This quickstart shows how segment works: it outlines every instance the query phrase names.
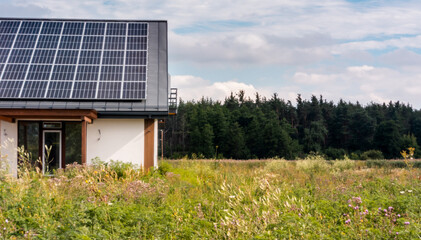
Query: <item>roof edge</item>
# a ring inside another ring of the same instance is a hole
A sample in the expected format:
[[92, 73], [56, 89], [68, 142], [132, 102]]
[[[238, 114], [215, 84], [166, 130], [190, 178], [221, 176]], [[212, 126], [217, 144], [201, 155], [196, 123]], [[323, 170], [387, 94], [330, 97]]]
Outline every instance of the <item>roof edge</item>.
[[136, 119], [155, 118], [164, 118], [168, 117], [169, 113], [168, 111], [131, 111], [133, 112], [125, 111], [98, 111], [98, 118], [119, 118], [119, 119], [123, 118], [127, 119], [128, 118]]
[[7, 20], [18, 20], [23, 21], [21, 20], [36, 21], [82, 21], [101, 22], [163, 22], [167, 23], [169, 21], [167, 20], [150, 20], [130, 19], [92, 19], [72, 18], [28, 18], [10, 17], [0, 17], [0, 21]]

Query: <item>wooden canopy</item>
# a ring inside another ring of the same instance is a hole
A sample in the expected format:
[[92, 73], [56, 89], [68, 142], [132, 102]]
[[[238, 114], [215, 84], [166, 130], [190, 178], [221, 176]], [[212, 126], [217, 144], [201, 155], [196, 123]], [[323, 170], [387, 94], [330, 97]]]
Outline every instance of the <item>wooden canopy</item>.
[[97, 113], [95, 110], [65, 109], [67, 110], [59, 109], [0, 109], [0, 120], [6, 121], [12, 123], [16, 121], [16, 119], [29, 119], [33, 120], [37, 119], [41, 120], [46, 119], [50, 120], [55, 119], [60, 120], [67, 119], [82, 120], [82, 140], [81, 145], [82, 164], [86, 164], [87, 156], [87, 124], [92, 122], [95, 119], [97, 119]]
[[15, 122], [15, 119], [71, 119], [87, 121], [89, 123], [91, 123], [93, 119], [97, 119], [97, 112], [94, 110], [81, 110], [79, 109], [75, 110], [65, 109], [67, 110], [57, 109], [0, 109], [0, 120], [11, 122]]

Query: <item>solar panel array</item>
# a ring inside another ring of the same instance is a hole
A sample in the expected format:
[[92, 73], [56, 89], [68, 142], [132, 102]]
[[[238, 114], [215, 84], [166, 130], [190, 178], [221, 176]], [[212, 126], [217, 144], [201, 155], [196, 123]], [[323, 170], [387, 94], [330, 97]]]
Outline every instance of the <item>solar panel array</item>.
[[121, 99], [134, 100], [146, 98], [148, 28], [148, 23], [142, 22], [110, 22], [86, 21], [1, 20], [0, 25], [0, 98], [45, 99]]

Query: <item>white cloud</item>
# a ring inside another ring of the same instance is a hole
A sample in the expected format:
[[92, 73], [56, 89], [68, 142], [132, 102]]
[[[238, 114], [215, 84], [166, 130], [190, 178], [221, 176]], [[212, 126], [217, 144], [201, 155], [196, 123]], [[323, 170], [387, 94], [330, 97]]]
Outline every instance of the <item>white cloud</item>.
[[234, 80], [223, 82], [211, 82], [203, 79], [199, 77], [188, 75], [180, 75], [176, 76], [171, 77], [172, 84], [171, 82], [172, 87], [178, 88], [178, 97], [184, 100], [199, 100], [203, 97], [222, 101], [232, 93], [237, 94], [240, 90], [244, 90], [247, 97], [254, 99], [255, 93], [258, 92], [263, 96], [269, 96], [268, 91], [263, 89], [256, 89], [253, 85], [240, 82]]
[[[364, 103], [375, 102], [379, 103], [399, 100], [403, 102], [408, 102], [417, 107], [421, 107], [421, 103], [418, 99], [421, 92], [421, 88], [418, 87], [421, 77], [421, 69], [416, 72], [402, 72], [388, 68], [363, 65], [364, 66], [353, 66], [345, 68], [341, 72], [333, 74], [327, 73], [320, 73], [316, 74], [310, 73], [294, 73], [293, 80], [298, 76], [302, 76], [305, 80], [297, 85], [300, 89], [305, 97], [309, 97], [310, 93], [316, 95], [320, 94], [329, 99], [337, 101], [342, 98], [344, 100]], [[312, 80], [318, 84], [310, 90], [306, 90], [304, 83], [311, 83]], [[329, 81], [324, 81], [325, 78]]]
[[298, 83], [309, 84], [318, 84], [327, 83], [335, 79], [336, 77], [335, 75], [331, 75], [315, 74], [309, 74], [301, 72], [294, 73], [293, 80]]

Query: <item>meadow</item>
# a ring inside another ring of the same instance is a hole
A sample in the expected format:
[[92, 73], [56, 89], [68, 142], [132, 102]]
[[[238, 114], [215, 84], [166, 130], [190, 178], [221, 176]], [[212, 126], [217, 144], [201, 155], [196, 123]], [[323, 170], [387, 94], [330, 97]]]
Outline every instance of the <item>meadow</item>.
[[365, 161], [339, 160], [330, 162], [315, 156], [304, 160], [290, 161], [281, 160], [249, 161], [219, 160], [172, 160], [161, 161], [160, 168], [145, 174], [129, 165], [116, 162], [105, 164], [98, 162], [92, 166], [68, 165], [66, 170], [56, 172], [54, 177], [46, 177], [30, 167], [21, 168], [18, 179], [2, 173], [0, 184], [0, 238], [5, 239], [419, 239], [421, 235], [421, 183], [421, 169], [409, 164], [400, 169], [390, 165], [369, 164]]

